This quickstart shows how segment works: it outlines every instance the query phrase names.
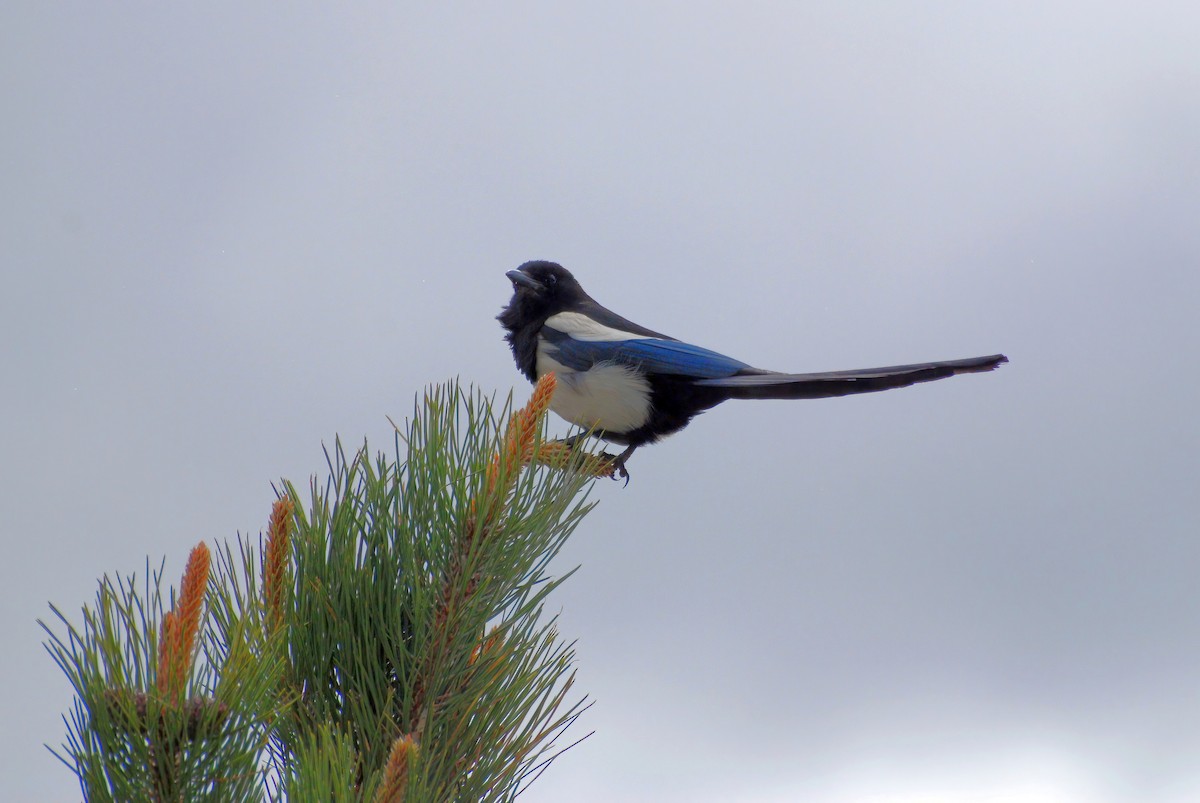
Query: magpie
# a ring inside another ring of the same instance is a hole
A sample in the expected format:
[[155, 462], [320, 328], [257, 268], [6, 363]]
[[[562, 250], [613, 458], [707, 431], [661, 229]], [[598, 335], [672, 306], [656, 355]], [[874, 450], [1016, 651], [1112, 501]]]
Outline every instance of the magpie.
[[[628, 479], [625, 463], [638, 447], [654, 442], [685, 427], [698, 414], [730, 399], [805, 399], [831, 397], [886, 390], [966, 373], [990, 371], [1008, 360], [1003, 354], [963, 359], [858, 370], [798, 374], [768, 371], [640, 326], [605, 308], [588, 295], [570, 272], [557, 263], [539, 260], [527, 262], [506, 274], [515, 294], [497, 318], [504, 329], [518, 369], [533, 383], [546, 372], [556, 372], [558, 383], [550, 408], [562, 418], [607, 441], [626, 446], [621, 455], [609, 456], [615, 475]], [[568, 440], [574, 445], [582, 435]]]

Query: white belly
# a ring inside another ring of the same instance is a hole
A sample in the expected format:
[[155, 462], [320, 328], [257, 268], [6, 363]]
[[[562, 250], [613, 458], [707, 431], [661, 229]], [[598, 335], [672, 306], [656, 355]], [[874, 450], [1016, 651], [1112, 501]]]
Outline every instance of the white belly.
[[598, 363], [586, 371], [578, 372], [562, 365], [546, 354], [543, 344], [539, 344], [536, 365], [537, 376], [554, 371], [558, 381], [550, 408], [565, 420], [587, 429], [597, 428], [616, 433], [628, 432], [645, 424], [650, 416], [650, 387], [645, 377], [628, 367], [615, 363]]

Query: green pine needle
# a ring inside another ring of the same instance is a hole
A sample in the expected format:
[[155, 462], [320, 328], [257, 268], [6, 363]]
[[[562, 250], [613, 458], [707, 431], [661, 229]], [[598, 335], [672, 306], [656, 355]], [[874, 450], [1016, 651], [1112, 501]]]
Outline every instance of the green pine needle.
[[164, 614], [177, 603], [159, 571], [102, 581], [94, 604], [83, 609], [79, 627], [54, 607], [46, 647], [75, 692], [64, 744], [54, 752], [76, 775], [87, 801], [250, 800], [509, 801], [565, 749], [563, 735], [587, 706], [573, 691], [574, 654], [544, 610], [547, 599], [565, 578], [551, 578], [547, 567], [591, 506], [585, 499], [592, 479], [577, 469], [518, 468], [497, 455], [515, 445], [504, 437], [512, 400], [499, 409], [478, 391], [452, 383], [428, 389], [397, 434], [393, 459], [363, 448], [348, 454], [339, 441], [327, 452], [328, 474], [303, 496], [285, 481], [268, 542], [243, 540], [215, 548], [194, 660], [180, 694], [163, 692], [160, 670]]

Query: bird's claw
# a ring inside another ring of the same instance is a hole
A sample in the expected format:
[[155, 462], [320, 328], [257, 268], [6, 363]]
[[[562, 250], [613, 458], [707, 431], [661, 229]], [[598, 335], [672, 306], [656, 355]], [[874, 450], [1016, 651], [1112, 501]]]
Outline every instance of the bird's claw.
[[[586, 460], [589, 466], [589, 472], [596, 476], [607, 476], [614, 480], [623, 479], [628, 487], [630, 476], [625, 463], [636, 447], [632, 447], [616, 455], [601, 451], [600, 453], [588, 456]], [[581, 442], [587, 437], [586, 433], [559, 440], [553, 441], [551, 445], [556, 445], [572, 453], [579, 449]]]
[[607, 463], [607, 467], [610, 472], [609, 477], [614, 480], [624, 479], [624, 487], [628, 487], [630, 476], [625, 465], [626, 461], [624, 455], [613, 455], [605, 452], [601, 455]]

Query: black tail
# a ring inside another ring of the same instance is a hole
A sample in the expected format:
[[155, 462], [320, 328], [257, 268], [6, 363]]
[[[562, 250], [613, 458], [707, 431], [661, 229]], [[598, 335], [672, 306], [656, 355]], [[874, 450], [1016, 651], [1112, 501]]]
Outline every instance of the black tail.
[[744, 399], [799, 399], [833, 397], [886, 390], [946, 378], [957, 374], [990, 371], [1008, 360], [1003, 354], [982, 357], [869, 369], [821, 373], [793, 374], [767, 372], [742, 374], [724, 378], [697, 380], [695, 385], [722, 388], [728, 393], [727, 398]]

